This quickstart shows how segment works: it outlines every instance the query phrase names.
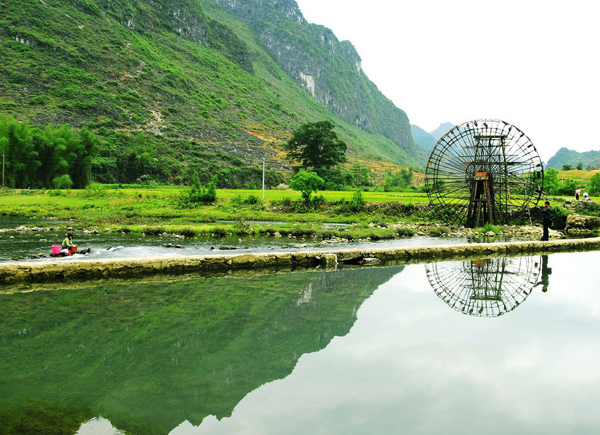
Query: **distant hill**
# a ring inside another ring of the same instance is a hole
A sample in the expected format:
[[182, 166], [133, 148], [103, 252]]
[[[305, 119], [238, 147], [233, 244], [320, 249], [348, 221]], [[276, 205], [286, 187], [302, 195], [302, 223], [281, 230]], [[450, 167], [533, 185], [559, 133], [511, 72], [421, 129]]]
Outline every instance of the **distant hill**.
[[417, 144], [426, 150], [426, 151], [431, 152], [435, 146], [437, 142], [433, 135], [427, 132], [418, 126], [416, 125], [411, 125], [411, 129], [414, 141]]
[[571, 165], [574, 169], [580, 163], [582, 163], [584, 169], [600, 169], [600, 151], [594, 151], [594, 150], [582, 153], [562, 147], [552, 158], [548, 159], [548, 167], [558, 169], [562, 169], [563, 165]]
[[416, 125], [411, 125], [411, 129], [415, 143], [426, 150], [426, 151], [431, 152], [435, 146], [438, 140], [450, 130], [455, 126], [451, 123], [447, 122], [442, 124], [431, 132], [427, 132], [418, 126]]
[[444, 122], [446, 123], [443, 123], [430, 133], [430, 134], [435, 138], [436, 142], [456, 125], [453, 124], [448, 122]]

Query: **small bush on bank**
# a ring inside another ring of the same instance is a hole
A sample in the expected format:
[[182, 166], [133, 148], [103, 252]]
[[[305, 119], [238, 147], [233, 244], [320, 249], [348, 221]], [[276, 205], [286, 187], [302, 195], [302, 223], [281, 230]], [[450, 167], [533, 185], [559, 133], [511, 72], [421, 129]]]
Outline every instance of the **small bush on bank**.
[[361, 191], [357, 189], [354, 193], [352, 198], [350, 202], [350, 207], [352, 211], [356, 213], [362, 211], [364, 207], [365, 203], [363, 196]]
[[281, 200], [272, 200], [270, 204], [273, 209], [279, 211], [286, 213], [295, 213], [302, 214], [322, 210], [327, 203], [325, 197], [322, 195], [318, 195], [308, 201], [303, 200], [299, 201], [295, 201], [288, 198], [285, 198]]
[[495, 225], [488, 223], [487, 223], [482, 227], [480, 227], [476, 228], [476, 231], [484, 234], [490, 232], [497, 234], [501, 232], [501, 228]]
[[193, 178], [192, 186], [184, 192], [180, 199], [180, 205], [184, 207], [194, 207], [198, 205], [204, 205], [213, 203], [217, 200], [216, 189], [216, 177], [205, 187], [200, 182], [197, 173], [194, 173]]
[[428, 235], [432, 237], [439, 237], [444, 236], [450, 233], [450, 229], [446, 226], [441, 226], [437, 227], [433, 227], [428, 230]]
[[290, 186], [294, 190], [300, 191], [303, 198], [307, 204], [310, 200], [311, 194], [319, 190], [324, 184], [324, 180], [315, 173], [302, 170], [293, 176]]
[[554, 229], [564, 229], [566, 226], [567, 218], [569, 214], [568, 210], [562, 207], [558, 206], [552, 206], [550, 213], [552, 223], [551, 227]]
[[410, 237], [414, 236], [415, 232], [415, 230], [411, 228], [397, 228], [396, 230], [397, 236], [402, 237]]

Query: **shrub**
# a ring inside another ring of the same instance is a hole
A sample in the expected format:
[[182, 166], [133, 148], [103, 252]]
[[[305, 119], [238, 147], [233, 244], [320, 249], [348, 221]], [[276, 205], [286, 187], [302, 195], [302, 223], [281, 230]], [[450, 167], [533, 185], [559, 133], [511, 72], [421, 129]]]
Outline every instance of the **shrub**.
[[354, 193], [352, 198], [350, 202], [350, 206], [353, 212], [359, 212], [363, 210], [365, 203], [361, 192], [358, 188]]
[[191, 206], [214, 203], [217, 197], [216, 192], [216, 177], [213, 177], [213, 180], [206, 187], [201, 184], [198, 177], [198, 175], [195, 171], [192, 180], [192, 185], [183, 195], [181, 202], [183, 206]]
[[70, 176], [71, 175], [66, 174], [61, 176], [53, 178], [53, 184], [56, 189], [70, 189], [73, 184], [73, 182]]
[[396, 231], [398, 236], [403, 237], [409, 237], [414, 235], [415, 234], [415, 230], [411, 228], [397, 228]]
[[315, 173], [302, 170], [293, 176], [290, 187], [295, 190], [300, 191], [304, 200], [309, 203], [312, 192], [318, 191], [324, 184], [324, 180]]
[[444, 226], [440, 226], [438, 227], [433, 227], [428, 230], [428, 235], [432, 237], [440, 237], [446, 235], [450, 233], [450, 229], [448, 227]]
[[552, 206], [551, 209], [550, 214], [552, 222], [552, 228], [557, 229], [564, 229], [566, 226], [567, 217], [569, 213], [565, 208], [558, 206]]
[[501, 233], [501, 228], [492, 224], [488, 223], [486, 223], [481, 229], [483, 233], [493, 232], [497, 235], [500, 231]]
[[257, 204], [261, 202], [261, 199], [258, 197], [254, 195], [250, 194], [243, 202], [245, 204], [253, 205]]

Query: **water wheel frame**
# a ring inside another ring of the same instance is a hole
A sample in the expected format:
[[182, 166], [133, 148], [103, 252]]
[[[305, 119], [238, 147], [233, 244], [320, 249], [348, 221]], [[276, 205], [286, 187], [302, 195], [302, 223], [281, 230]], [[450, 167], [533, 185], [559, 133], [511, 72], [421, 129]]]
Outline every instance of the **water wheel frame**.
[[543, 191], [544, 173], [541, 159], [532, 141], [520, 129], [502, 120], [484, 119], [467, 122], [453, 128], [437, 142], [429, 158], [426, 169], [425, 183], [430, 202], [439, 218], [450, 224], [465, 225], [472, 228], [482, 226], [486, 223], [495, 224], [508, 223], [512, 218], [538, 203]]
[[495, 258], [457, 262], [432, 263], [425, 266], [427, 278], [436, 295], [452, 308], [466, 315], [478, 317], [497, 317], [512, 311], [524, 302], [538, 283], [543, 266], [543, 257], [499, 257]]

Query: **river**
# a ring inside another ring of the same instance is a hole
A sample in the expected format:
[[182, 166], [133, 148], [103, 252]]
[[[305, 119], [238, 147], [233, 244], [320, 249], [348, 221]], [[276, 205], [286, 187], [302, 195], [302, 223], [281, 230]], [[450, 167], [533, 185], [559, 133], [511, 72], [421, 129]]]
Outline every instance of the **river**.
[[82, 282], [61, 290], [47, 290], [43, 285], [26, 293], [0, 293], [0, 419], [13, 434], [32, 426], [43, 432], [44, 424], [65, 429], [59, 433], [87, 434], [338, 434], [525, 433], [529, 434], [598, 433], [600, 418], [595, 411], [600, 394], [600, 348], [599, 252], [464, 261], [391, 267], [259, 276], [252, 278], [152, 278], [104, 284]]

